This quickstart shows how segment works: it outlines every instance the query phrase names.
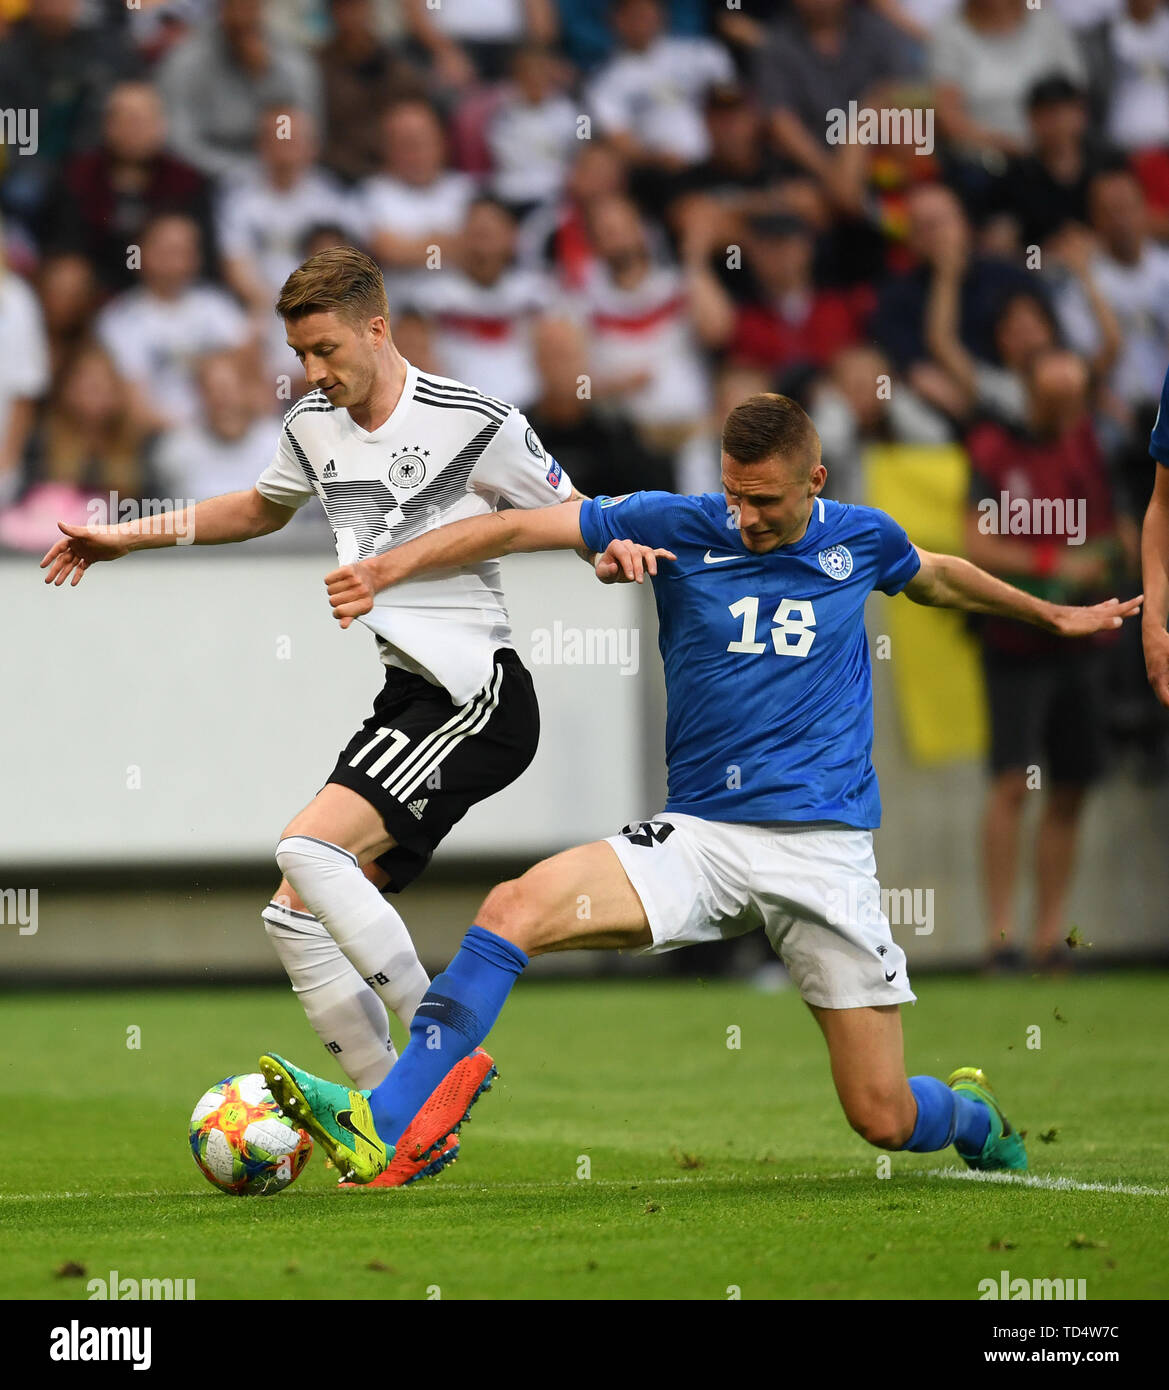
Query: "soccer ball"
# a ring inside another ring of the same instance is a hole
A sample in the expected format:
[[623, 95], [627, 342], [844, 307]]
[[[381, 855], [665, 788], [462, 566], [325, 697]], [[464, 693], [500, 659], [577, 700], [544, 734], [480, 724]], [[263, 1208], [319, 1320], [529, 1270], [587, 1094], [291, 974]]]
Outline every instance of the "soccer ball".
[[198, 1168], [213, 1185], [234, 1195], [270, 1195], [281, 1191], [294, 1181], [309, 1159], [313, 1146], [311, 1136], [284, 1116], [276, 1106], [262, 1074], [254, 1073], [228, 1077], [208, 1090], [196, 1104], [189, 1125], [189, 1143]]

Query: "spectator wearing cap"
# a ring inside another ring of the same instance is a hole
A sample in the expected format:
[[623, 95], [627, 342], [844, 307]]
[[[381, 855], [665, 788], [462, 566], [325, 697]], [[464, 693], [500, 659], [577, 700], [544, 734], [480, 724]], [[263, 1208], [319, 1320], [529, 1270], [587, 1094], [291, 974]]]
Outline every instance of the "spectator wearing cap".
[[744, 238], [745, 265], [754, 289], [747, 301], [732, 309], [729, 303], [721, 343], [733, 365], [761, 368], [776, 378], [800, 369], [824, 369], [841, 350], [859, 341], [872, 303], [868, 288], [852, 291], [819, 288], [813, 277], [815, 234], [802, 219], [788, 214], [768, 214], [749, 221]]
[[[1087, 791], [1104, 772], [1106, 761], [1108, 649], [1115, 635], [1108, 632], [1075, 644], [1012, 620], [984, 618], [979, 629], [991, 724], [990, 779], [982, 832], [988, 951], [992, 964], [1015, 951], [1015, 897], [1024, 803], [1038, 771], [1043, 802], [1036, 844], [1035, 929], [1030, 948], [1035, 965], [1050, 966], [1067, 928], [1065, 910], [1075, 865], [1077, 833]], [[1088, 411], [1089, 373], [1082, 358], [1054, 347], [1034, 356], [1027, 371], [1027, 421], [1016, 429], [989, 423], [978, 426], [966, 440], [972, 469], [966, 529], [967, 555], [977, 565], [1055, 603], [1091, 604], [1119, 592], [1123, 549], [1105, 464]], [[1002, 508], [1005, 493], [1009, 509], [1030, 519], [1026, 530], [1010, 529]], [[1130, 552], [1135, 548], [1135, 527], [1126, 527]]]
[[1066, 77], [1058, 74], [1042, 79], [1031, 88], [1027, 100], [1029, 152], [1011, 158], [1004, 173], [991, 184], [986, 207], [991, 216], [1009, 223], [1009, 238], [1016, 248], [1041, 246], [1068, 224], [1088, 225], [1088, 186], [1097, 172], [1118, 163], [1118, 156], [1090, 132], [1090, 111], [1085, 93]]
[[295, 44], [273, 36], [265, 29], [263, 0], [218, 0], [217, 17], [174, 47], [158, 69], [157, 79], [170, 119], [172, 148], [178, 155], [212, 177], [245, 174], [254, 150], [255, 135], [262, 112], [276, 105], [307, 111], [319, 122], [321, 114], [320, 84], [316, 64]]
[[955, 192], [941, 184], [920, 186], [911, 191], [907, 202], [908, 224], [907, 246], [917, 263], [910, 269], [890, 277], [880, 289], [876, 309], [870, 325], [873, 338], [923, 399], [955, 418], [961, 418], [966, 408], [949, 375], [929, 359], [927, 308], [938, 262], [948, 259], [959, 265], [956, 320], [959, 339], [968, 354], [987, 363], [995, 360], [994, 323], [1000, 305], [1012, 293], [1022, 290], [1043, 293], [1034, 275], [1003, 260], [974, 253], [969, 222]]
[[213, 350], [250, 346], [253, 341], [247, 318], [231, 296], [216, 286], [200, 283], [200, 244], [197, 224], [185, 216], [164, 213], [147, 225], [142, 244], [141, 286], [117, 297], [98, 314], [96, 334], [127, 381], [136, 424], [146, 433], [191, 419], [197, 411], [197, 393], [193, 367], [198, 358]]
[[324, 116], [323, 163], [347, 182], [355, 182], [375, 172], [381, 161], [380, 120], [389, 101], [411, 95], [423, 96], [424, 82], [423, 74], [379, 35], [372, 0], [331, 0], [332, 36], [320, 51], [319, 66], [323, 88]]
[[764, 115], [746, 86], [736, 81], [709, 87], [703, 105], [708, 152], [705, 159], [678, 172], [667, 182], [666, 195], [668, 202], [694, 194], [709, 196], [731, 211], [750, 214], [778, 210], [777, 182], [781, 166], [766, 140]]
[[129, 74], [136, 66], [121, 34], [107, 25], [92, 27], [83, 22], [81, 0], [30, 0], [22, 18], [16, 20], [0, 42], [0, 100], [6, 109], [37, 113], [36, 147], [10, 162], [0, 187], [2, 206], [34, 227], [62, 163], [98, 131], [106, 95], [117, 80]]
[[578, 106], [564, 93], [562, 66], [550, 49], [528, 44], [517, 50], [510, 64], [510, 81], [489, 119], [486, 138], [493, 168], [491, 183], [493, 193], [521, 216], [560, 198], [573, 157], [581, 145]]
[[709, 155], [709, 141], [703, 115], [704, 98], [711, 87], [732, 82], [735, 74], [730, 54], [713, 39], [673, 37], [666, 32], [666, 13], [661, 0], [614, 0], [610, 18], [619, 43], [613, 56], [596, 74], [585, 91], [585, 104], [597, 129], [631, 165], [674, 171], [704, 160]]
[[196, 168], [166, 152], [166, 115], [158, 90], [143, 80], [119, 82], [109, 94], [103, 118], [101, 142], [93, 149], [74, 156], [66, 165], [52, 204], [45, 245], [53, 253], [75, 252], [90, 260], [102, 288], [112, 292], [127, 288], [137, 277], [129, 262], [128, 247], [140, 245], [143, 228], [152, 217], [164, 211], [181, 212], [198, 221], [207, 248], [212, 249], [210, 183]]
[[1026, 106], [1028, 94], [1040, 79], [1059, 73], [1082, 87], [1087, 77], [1084, 61], [1072, 35], [1051, 8], [1031, 8], [1025, 0], [965, 0], [960, 9], [942, 21], [932, 33], [928, 68], [936, 89], [937, 115], [941, 133], [966, 163], [983, 169], [985, 161], [1024, 153], [1029, 137]]

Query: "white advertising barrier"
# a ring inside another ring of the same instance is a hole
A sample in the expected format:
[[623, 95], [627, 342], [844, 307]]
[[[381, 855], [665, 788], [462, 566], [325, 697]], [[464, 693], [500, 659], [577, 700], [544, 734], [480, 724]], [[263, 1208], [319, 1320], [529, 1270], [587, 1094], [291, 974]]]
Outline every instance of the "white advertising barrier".
[[[341, 748], [365, 718], [384, 674], [371, 633], [357, 624], [343, 632], [331, 617], [322, 583], [331, 557], [250, 554], [245, 547], [144, 553], [94, 569], [74, 591], [44, 587], [35, 560], [0, 560], [0, 635], [5, 670], [0, 687], [0, 863], [67, 868], [136, 863], [244, 863], [269, 859], [285, 823], [319, 790]], [[449, 854], [535, 856], [618, 830], [627, 820], [659, 809], [648, 804], [645, 718], [661, 690], [656, 628], [647, 586], [600, 586], [587, 566], [571, 555], [532, 555], [503, 562], [515, 644], [536, 680], [544, 731], [535, 761], [517, 783], [471, 811], [446, 842]], [[661, 734], [649, 735], [660, 756]]]

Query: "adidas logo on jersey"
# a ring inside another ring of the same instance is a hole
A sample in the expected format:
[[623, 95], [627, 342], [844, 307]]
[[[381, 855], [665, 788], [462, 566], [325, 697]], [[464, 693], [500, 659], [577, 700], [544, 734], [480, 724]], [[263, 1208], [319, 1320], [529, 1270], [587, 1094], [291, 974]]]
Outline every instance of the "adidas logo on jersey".
[[337, 470], [334, 460], [330, 458], [327, 463], [323, 471], [322, 478], [327, 479], [337, 478]]
[[420, 819], [428, 803], [428, 798], [420, 798], [408, 804], [407, 809], [415, 818]]

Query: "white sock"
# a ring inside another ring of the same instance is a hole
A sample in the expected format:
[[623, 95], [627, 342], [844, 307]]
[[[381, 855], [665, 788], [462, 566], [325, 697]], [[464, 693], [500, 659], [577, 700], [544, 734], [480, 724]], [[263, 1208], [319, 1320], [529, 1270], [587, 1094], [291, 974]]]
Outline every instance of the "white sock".
[[371, 1090], [383, 1081], [398, 1057], [389, 1035], [386, 1010], [379, 996], [360, 977], [326, 930], [314, 917], [271, 901], [261, 914], [268, 934], [315, 1032], [357, 1087]]
[[363, 979], [407, 1028], [431, 981], [420, 962], [403, 919], [362, 872], [354, 856], [339, 846], [307, 836], [291, 836], [280, 841], [275, 855], [280, 869], [310, 912], [320, 921]]

